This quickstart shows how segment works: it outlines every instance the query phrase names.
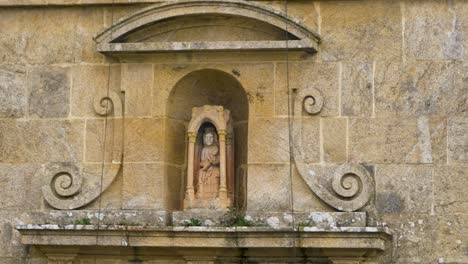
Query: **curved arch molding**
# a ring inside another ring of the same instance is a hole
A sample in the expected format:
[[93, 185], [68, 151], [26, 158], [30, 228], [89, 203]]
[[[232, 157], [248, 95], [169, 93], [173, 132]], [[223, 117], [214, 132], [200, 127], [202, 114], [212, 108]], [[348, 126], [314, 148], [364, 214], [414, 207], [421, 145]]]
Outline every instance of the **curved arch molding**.
[[296, 167], [298, 171], [309, 187], [319, 198], [329, 205], [340, 211], [355, 211], [364, 207], [374, 195], [374, 182], [368, 170], [363, 166], [359, 164], [343, 164], [336, 168], [329, 179], [325, 173], [320, 168], [309, 166], [304, 162], [302, 148], [302, 113], [304, 112], [310, 115], [318, 114], [323, 106], [324, 100], [321, 92], [315, 89], [300, 89], [295, 96], [293, 113], [297, 118], [293, 118], [293, 155]]
[[[131, 52], [165, 52], [188, 51], [206, 51], [210, 50], [217, 51], [240, 50], [305, 50], [311, 52], [315, 52], [320, 41], [319, 35], [310, 29], [280, 12], [246, 2], [242, 1], [198, 0], [193, 1], [184, 1], [149, 7], [139, 11], [121, 20], [117, 23], [96, 36], [97, 48], [99, 52], [108, 53]], [[161, 21], [177, 17], [197, 15], [209, 15], [211, 14], [219, 14], [244, 17], [264, 22], [281, 29], [295, 36], [297, 40], [293, 40], [242, 41], [216, 41], [180, 42], [118, 42], [125, 35]]]
[[102, 95], [94, 98], [94, 109], [97, 114], [103, 116], [109, 116], [104, 123], [106, 127], [106, 134], [109, 138], [102, 139], [101, 142], [106, 142], [103, 152], [107, 154], [111, 153], [112, 157], [117, 157], [111, 161], [96, 165], [92, 168], [83, 164], [73, 163], [51, 163], [46, 166], [47, 184], [42, 187], [42, 192], [45, 199], [49, 205], [57, 209], [67, 210], [76, 209], [87, 205], [99, 197], [110, 186], [117, 176], [122, 168], [123, 150], [123, 140], [122, 101], [117, 93], [110, 91], [109, 94]]

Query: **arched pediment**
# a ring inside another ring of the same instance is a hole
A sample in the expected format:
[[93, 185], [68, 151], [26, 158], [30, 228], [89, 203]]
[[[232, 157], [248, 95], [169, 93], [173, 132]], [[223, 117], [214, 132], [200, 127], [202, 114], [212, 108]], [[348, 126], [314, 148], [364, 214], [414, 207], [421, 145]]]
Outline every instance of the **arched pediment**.
[[318, 34], [290, 18], [283, 13], [262, 7], [243, 1], [197, 0], [175, 2], [163, 5], [148, 7], [123, 19], [98, 35], [96, 39], [98, 51], [106, 53], [121, 52], [158, 52], [181, 51], [228, 50], [279, 50], [283, 49], [316, 51], [319, 40]]

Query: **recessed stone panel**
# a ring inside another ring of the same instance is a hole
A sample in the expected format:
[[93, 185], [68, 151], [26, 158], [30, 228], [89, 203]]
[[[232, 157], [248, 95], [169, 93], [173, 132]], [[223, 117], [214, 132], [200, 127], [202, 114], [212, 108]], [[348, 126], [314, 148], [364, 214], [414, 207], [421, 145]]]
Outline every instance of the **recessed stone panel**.
[[29, 113], [30, 117], [49, 118], [61, 118], [68, 116], [70, 108], [70, 90], [71, 80], [69, 68], [55, 67], [34, 67], [28, 71]]

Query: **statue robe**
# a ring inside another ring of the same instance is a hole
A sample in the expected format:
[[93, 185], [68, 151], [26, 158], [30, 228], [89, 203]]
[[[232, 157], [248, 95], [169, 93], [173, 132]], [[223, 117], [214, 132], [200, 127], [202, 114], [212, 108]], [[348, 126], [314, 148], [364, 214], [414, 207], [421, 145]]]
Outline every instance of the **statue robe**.
[[198, 179], [197, 198], [215, 198], [218, 196], [220, 179], [219, 160], [219, 147], [214, 144], [210, 146], [204, 146], [201, 152], [200, 163], [199, 175]]

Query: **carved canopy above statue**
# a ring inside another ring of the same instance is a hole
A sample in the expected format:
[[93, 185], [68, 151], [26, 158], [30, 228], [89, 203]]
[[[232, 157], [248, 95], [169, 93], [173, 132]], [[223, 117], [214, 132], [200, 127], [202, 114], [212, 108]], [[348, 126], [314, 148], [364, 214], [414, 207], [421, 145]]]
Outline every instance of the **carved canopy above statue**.
[[185, 1], [149, 7], [125, 18], [101, 33], [95, 39], [97, 43], [98, 51], [106, 53], [125, 52], [163, 52], [217, 50], [303, 50], [315, 52], [320, 39], [318, 34], [281, 13], [243, 1], [219, 1], [197, 0], [195, 1]]

